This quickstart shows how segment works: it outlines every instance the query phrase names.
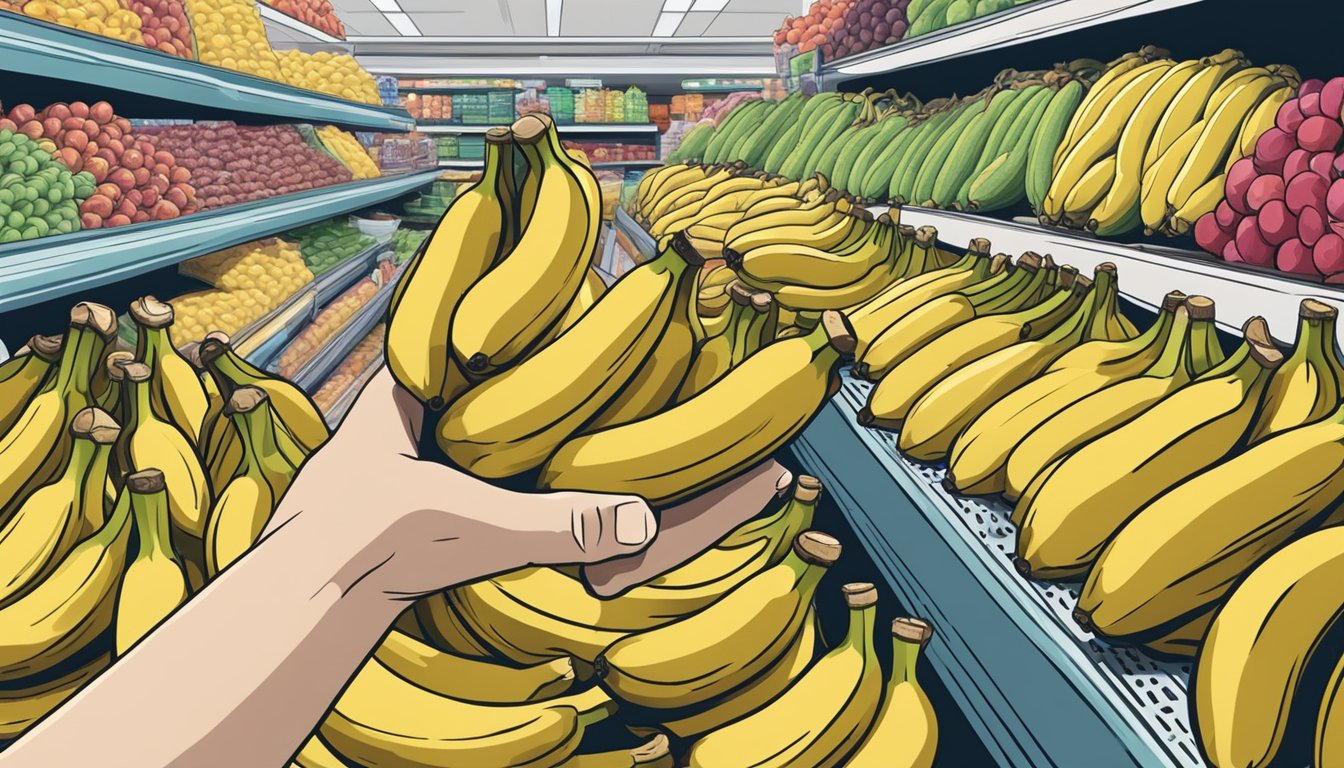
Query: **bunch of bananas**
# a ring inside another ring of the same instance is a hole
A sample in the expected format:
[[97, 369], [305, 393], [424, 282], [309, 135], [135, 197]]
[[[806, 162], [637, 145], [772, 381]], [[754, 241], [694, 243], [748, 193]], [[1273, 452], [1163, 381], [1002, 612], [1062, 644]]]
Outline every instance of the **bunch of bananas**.
[[1185, 235], [1202, 215], [1213, 211], [1223, 198], [1227, 171], [1237, 160], [1253, 155], [1258, 137], [1273, 126], [1278, 108], [1293, 96], [1301, 78], [1287, 66], [1254, 67], [1237, 51], [1229, 49], [1208, 57], [1175, 62], [1159, 49], [1148, 47], [1113, 61], [1077, 109], [1054, 156], [1043, 197], [1031, 200], [1043, 223], [1087, 229], [1100, 235], [1123, 234], [1143, 227], [1149, 234]]
[[200, 345], [207, 372], [198, 372], [169, 341], [173, 307], [146, 296], [129, 307], [137, 333], [135, 351], [115, 349], [116, 316], [108, 307], [84, 302], [73, 307], [65, 336], [35, 337], [0, 369], [0, 689], [0, 739], [11, 739], [65, 700], [183, 603], [221, 566], [251, 545], [304, 456], [327, 438], [326, 426], [304, 394], [288, 382], [267, 378], [215, 338]]
[[899, 96], [893, 91], [852, 94], [826, 93], [811, 97], [795, 94], [779, 102], [754, 100], [743, 103], [717, 126], [693, 129], [670, 159], [678, 163], [701, 161], [712, 169], [731, 164], [793, 181], [820, 176], [824, 185], [857, 198], [970, 210], [990, 211], [1013, 207], [1035, 190], [1043, 196], [1052, 158], [1089, 84], [1105, 66], [1090, 60], [1081, 60], [1046, 71], [1024, 72], [1004, 70], [991, 86], [970, 97], [938, 99], [922, 104], [911, 95]]

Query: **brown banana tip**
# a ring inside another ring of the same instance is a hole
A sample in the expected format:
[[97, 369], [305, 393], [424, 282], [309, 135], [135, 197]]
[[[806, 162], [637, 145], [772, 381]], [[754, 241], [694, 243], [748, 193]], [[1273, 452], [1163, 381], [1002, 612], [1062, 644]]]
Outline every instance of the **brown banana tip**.
[[1015, 557], [1013, 564], [1018, 573], [1025, 578], [1032, 578], [1032, 570], [1030, 564], [1024, 559], [1020, 557]]
[[857, 417], [858, 420], [861, 425], [870, 427], [874, 425], [876, 420], [871, 410], [865, 406], [858, 412]]
[[217, 338], [207, 335], [208, 336], [197, 345], [195, 354], [199, 359], [202, 366], [208, 366], [220, 357], [224, 355], [229, 348], [229, 345]]
[[155, 468], [150, 468], [126, 475], [126, 487], [133, 493], [145, 494], [163, 491], [165, 487], [164, 473], [160, 470]]
[[865, 608], [876, 604], [878, 600], [878, 591], [875, 585], [871, 583], [861, 582], [842, 585], [842, 590], [847, 606], [851, 608]]
[[1187, 297], [1183, 292], [1177, 290], [1169, 293], [1165, 296], [1160, 310], [1166, 312], [1174, 312], [1176, 309], [1184, 304]]
[[1212, 299], [1199, 295], [1188, 296], [1185, 301], [1185, 305], [1192, 320], [1213, 320], [1215, 316], [1215, 304]]
[[989, 240], [985, 238], [974, 238], [968, 245], [968, 252], [972, 253], [978, 256], [988, 256], [991, 249], [991, 244]]
[[109, 379], [116, 381], [121, 381], [125, 376], [124, 366], [129, 364], [135, 362], [133, 353], [125, 350], [118, 350], [108, 353], [105, 359], [105, 367]]
[[750, 302], [753, 309], [759, 313], [764, 313], [768, 311], [773, 303], [773, 297], [767, 292], [762, 291], [752, 294]]
[[1243, 334], [1250, 347], [1249, 351], [1251, 358], [1265, 368], [1277, 368], [1284, 360], [1284, 354], [1274, 343], [1267, 323], [1263, 317], [1256, 316], [1249, 319], [1243, 327]]
[[801, 559], [810, 564], [828, 567], [833, 564], [839, 559], [842, 549], [840, 542], [828, 534], [814, 530], [808, 530], [798, 535], [795, 539], [793, 545], [793, 550]]
[[138, 324], [150, 328], [163, 328], [172, 325], [175, 317], [174, 310], [171, 304], [160, 301], [152, 295], [148, 295], [130, 302], [129, 313], [134, 321]]
[[922, 247], [931, 247], [936, 243], [938, 235], [938, 231], [935, 227], [926, 225], [918, 228], [915, 232], [915, 238], [916, 244]]
[[513, 134], [510, 128], [502, 126], [498, 126], [488, 129], [485, 135], [485, 139], [488, 143], [497, 144], [505, 144], [513, 142]]
[[692, 244], [684, 231], [679, 230], [672, 235], [670, 243], [672, 249], [689, 265], [699, 267], [704, 265], [705, 260]]
[[1085, 631], [1090, 633], [1094, 633], [1095, 629], [1092, 622], [1090, 612], [1084, 610], [1080, 608], [1075, 608], [1072, 613], [1073, 620]]
[[593, 675], [600, 679], [604, 679], [609, 675], [611, 668], [604, 654], [596, 657], [592, 665]]
[[140, 383], [147, 381], [152, 377], [152, 369], [147, 365], [142, 362], [133, 361], [120, 364], [125, 378], [133, 382]]
[[1103, 272], [1111, 274], [1113, 276], [1117, 274], [1118, 268], [1113, 262], [1102, 262], [1095, 267], [1094, 274], [1103, 273]]
[[489, 363], [488, 357], [483, 353], [478, 352], [472, 355], [466, 362], [466, 366], [469, 371], [475, 373], [482, 373], [487, 370]]
[[532, 145], [539, 143], [545, 136], [551, 124], [548, 120], [544, 120], [537, 114], [533, 113], [518, 119], [511, 125], [511, 132], [515, 141], [523, 144]]
[[826, 310], [822, 316], [822, 324], [825, 332], [833, 349], [845, 356], [852, 355], [857, 344], [854, 330], [848, 319], [842, 312], [835, 310]]
[[666, 735], [660, 733], [653, 736], [651, 740], [645, 744], [632, 750], [630, 756], [633, 760], [635, 766], [661, 760], [670, 756], [670, 741]]
[[63, 347], [64, 340], [62, 336], [35, 335], [29, 341], [27, 347], [31, 353], [50, 362], [54, 362], [60, 354]]
[[944, 490], [951, 494], [959, 493], [959, 489], [956, 482], [953, 472], [949, 470], [944, 477], [941, 484]]
[[446, 402], [442, 396], [435, 395], [426, 404], [431, 411], [437, 412], [443, 410], [446, 405]]
[[822, 483], [816, 478], [809, 475], [800, 475], [796, 483], [793, 494], [794, 500], [804, 503], [809, 503], [815, 501], [820, 497], [822, 490]]
[[1038, 270], [1043, 265], [1043, 257], [1034, 252], [1029, 251], [1024, 253], [1016, 260], [1015, 265], [1017, 268], [1021, 268], [1031, 272]]
[[116, 335], [117, 329], [116, 313], [105, 305], [89, 302], [79, 302], [71, 311], [71, 325], [80, 325], [92, 329], [106, 340], [110, 340]]
[[935, 631], [931, 623], [926, 619], [911, 617], [901, 617], [893, 620], [891, 626], [891, 634], [896, 638], [905, 642], [917, 644], [923, 647], [934, 637]]
[[1338, 310], [1334, 307], [1312, 298], [1307, 298], [1302, 301], [1300, 307], [1300, 318], [1311, 320], [1324, 320], [1337, 318]]
[[254, 410], [269, 399], [267, 392], [257, 387], [243, 386], [237, 388], [230, 396], [224, 410], [226, 415], [231, 415], [237, 413], [248, 413]]
[[71, 421], [70, 430], [73, 436], [92, 440], [100, 444], [107, 445], [115, 442], [120, 430], [120, 426], [114, 418], [107, 412], [97, 407], [89, 407], [80, 410]]

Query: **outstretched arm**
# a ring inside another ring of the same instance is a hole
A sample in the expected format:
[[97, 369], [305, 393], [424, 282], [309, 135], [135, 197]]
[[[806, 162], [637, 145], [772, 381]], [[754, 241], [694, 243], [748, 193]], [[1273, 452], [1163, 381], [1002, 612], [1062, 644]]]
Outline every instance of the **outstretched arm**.
[[656, 523], [648, 507], [635, 497], [588, 494], [522, 494], [501, 490], [456, 471], [415, 458], [415, 426], [419, 407], [384, 370], [370, 382], [336, 435], [309, 460], [281, 504], [261, 541], [89, 686], [0, 755], [0, 768], [95, 765], [119, 768], [281, 766], [294, 753], [409, 600], [439, 589], [532, 563], [590, 563], [639, 551], [654, 536]]

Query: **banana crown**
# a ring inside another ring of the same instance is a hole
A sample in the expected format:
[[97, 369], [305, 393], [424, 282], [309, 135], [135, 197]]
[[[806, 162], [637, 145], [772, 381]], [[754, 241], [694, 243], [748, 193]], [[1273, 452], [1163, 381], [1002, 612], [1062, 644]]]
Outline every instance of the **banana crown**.
[[931, 624], [924, 619], [914, 618], [898, 618], [893, 620], [891, 627], [891, 633], [893, 640], [893, 659], [891, 685], [906, 683], [917, 684], [916, 671], [920, 653], [934, 635], [934, 630]]
[[276, 426], [269, 407], [269, 397], [266, 392], [256, 387], [244, 386], [236, 389], [230, 397], [224, 413], [231, 418], [243, 445], [242, 460], [236, 475], [250, 474], [261, 477], [279, 496], [288, 485], [294, 473], [294, 467], [285, 457], [277, 442]]
[[132, 515], [139, 540], [139, 549], [142, 554], [153, 552], [171, 552], [169, 540], [169, 508], [165, 489], [166, 485], [162, 472], [141, 477], [135, 484], [128, 482]]
[[1282, 352], [1274, 345], [1266, 321], [1259, 315], [1247, 320], [1243, 327], [1244, 342], [1235, 353], [1221, 363], [1200, 376], [1196, 381], [1204, 381], [1226, 377], [1253, 379], [1260, 376], [1264, 371], [1272, 371], [1281, 365], [1284, 359]]

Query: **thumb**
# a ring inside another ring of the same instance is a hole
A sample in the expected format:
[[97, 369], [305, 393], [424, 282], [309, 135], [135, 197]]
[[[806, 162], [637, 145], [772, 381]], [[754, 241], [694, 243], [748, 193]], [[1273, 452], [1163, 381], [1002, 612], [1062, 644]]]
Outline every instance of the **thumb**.
[[658, 523], [649, 506], [643, 499], [634, 496], [580, 493], [554, 493], [546, 512], [532, 519], [540, 535], [531, 539], [535, 543], [528, 558], [537, 565], [586, 564], [632, 555], [644, 549], [655, 538]]

